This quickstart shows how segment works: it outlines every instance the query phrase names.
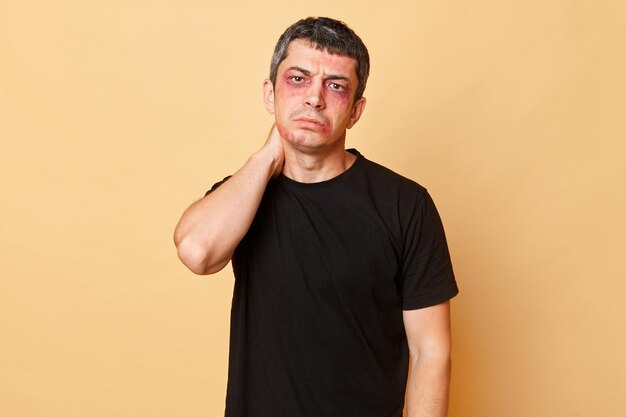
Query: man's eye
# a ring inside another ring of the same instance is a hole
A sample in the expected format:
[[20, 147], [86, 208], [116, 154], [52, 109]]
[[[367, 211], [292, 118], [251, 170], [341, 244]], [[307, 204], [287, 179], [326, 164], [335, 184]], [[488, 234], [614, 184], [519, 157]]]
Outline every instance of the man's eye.
[[304, 81], [304, 78], [299, 76], [292, 76], [292, 80], [295, 82], [299, 82], [297, 83]]
[[339, 84], [335, 83], [330, 83], [329, 86], [332, 89], [336, 91], [341, 91], [343, 90], [343, 86]]

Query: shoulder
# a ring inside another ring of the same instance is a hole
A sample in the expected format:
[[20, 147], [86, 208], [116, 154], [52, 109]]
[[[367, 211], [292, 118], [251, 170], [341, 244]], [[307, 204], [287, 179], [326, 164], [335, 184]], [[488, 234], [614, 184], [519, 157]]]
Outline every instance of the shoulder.
[[368, 159], [362, 155], [358, 154], [361, 160], [362, 174], [373, 190], [385, 196], [399, 198], [398, 202], [406, 202], [412, 204], [417, 203], [427, 195], [427, 189], [416, 181], [399, 174], [391, 169]]

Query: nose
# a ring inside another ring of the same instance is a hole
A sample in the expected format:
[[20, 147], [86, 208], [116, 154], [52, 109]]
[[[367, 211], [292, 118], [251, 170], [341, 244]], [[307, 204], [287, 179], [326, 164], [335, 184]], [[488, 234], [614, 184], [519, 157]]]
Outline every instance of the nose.
[[322, 110], [325, 106], [323, 95], [323, 91], [321, 83], [315, 82], [311, 84], [304, 97], [304, 106], [313, 109], [317, 111]]

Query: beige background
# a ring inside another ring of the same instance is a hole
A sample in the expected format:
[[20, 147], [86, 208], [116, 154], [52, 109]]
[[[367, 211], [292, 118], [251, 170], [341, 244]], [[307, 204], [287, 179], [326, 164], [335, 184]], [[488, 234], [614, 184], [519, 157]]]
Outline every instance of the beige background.
[[272, 119], [261, 106], [261, 87], [274, 43], [284, 27], [307, 15], [331, 15], [347, 22], [364, 38], [373, 59], [366, 114], [348, 136], [348, 145], [428, 187], [442, 213], [462, 294], [453, 303], [455, 353], [450, 417], [491, 417], [626, 416], [626, 305], [626, 166], [626, 6], [623, 1], [389, 1], [367, 4], [362, 1], [317, 1], [315, 6], [290, 2], [132, 1], [0, 1], [0, 370], [0, 415], [10, 417], [194, 417], [223, 415], [227, 362], [228, 321], [232, 282], [230, 267], [213, 277], [195, 277], [177, 259], [171, 236], [181, 211], [217, 180], [237, 169], [263, 141]]

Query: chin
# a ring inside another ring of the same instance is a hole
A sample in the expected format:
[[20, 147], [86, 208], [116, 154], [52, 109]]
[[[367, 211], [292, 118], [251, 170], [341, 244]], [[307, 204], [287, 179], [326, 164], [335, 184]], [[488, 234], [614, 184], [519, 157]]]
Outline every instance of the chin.
[[295, 131], [287, 132], [283, 136], [287, 141], [295, 146], [300, 146], [315, 147], [324, 143], [324, 138], [315, 132], [298, 130], [293, 130]]
[[309, 138], [305, 135], [298, 134], [288, 135], [287, 141], [292, 144], [296, 146], [301, 146], [310, 144], [311, 140], [310, 142]]

